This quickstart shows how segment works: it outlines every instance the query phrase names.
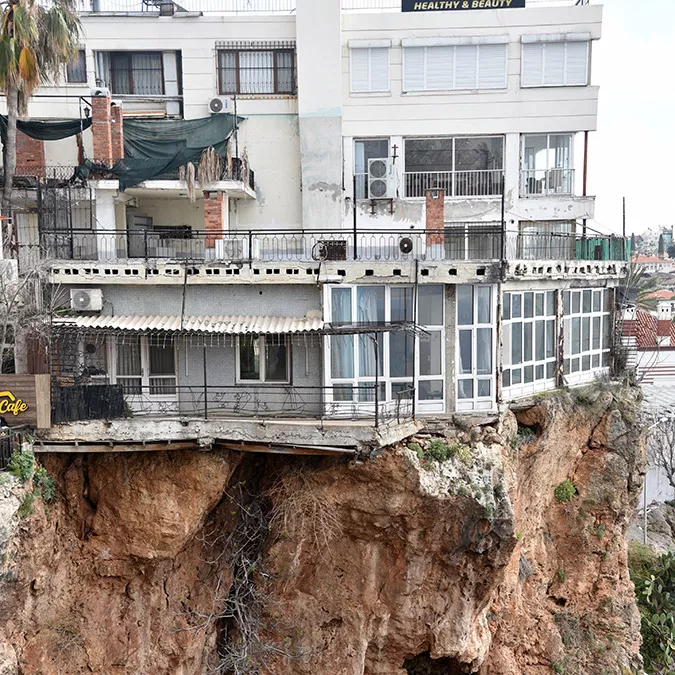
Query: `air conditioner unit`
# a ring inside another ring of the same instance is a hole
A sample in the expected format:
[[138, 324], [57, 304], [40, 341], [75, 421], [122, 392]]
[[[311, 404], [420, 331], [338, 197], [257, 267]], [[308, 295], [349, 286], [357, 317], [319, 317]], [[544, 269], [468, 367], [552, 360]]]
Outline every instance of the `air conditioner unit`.
[[231, 108], [232, 104], [231, 99], [227, 97], [217, 96], [219, 97], [214, 97], [209, 100], [208, 105], [210, 113], [212, 114], [229, 113]]
[[110, 96], [110, 91], [107, 87], [103, 86], [98, 86], [92, 89], [91, 89], [90, 93], [92, 97], [105, 97]]
[[343, 261], [347, 260], [347, 240], [320, 240], [313, 246], [312, 253], [312, 259], [319, 261]]
[[383, 158], [379, 159], [370, 159], [368, 162], [368, 199], [393, 199], [396, 195], [395, 176], [393, 162], [390, 158]]
[[102, 289], [70, 289], [70, 293], [71, 309], [78, 311], [101, 311], [103, 303], [102, 294]]
[[[249, 247], [247, 237], [239, 238], [216, 239], [215, 244], [215, 256], [216, 260], [237, 262], [249, 260]], [[255, 260], [259, 258], [259, 241], [252, 241], [251, 259]]]

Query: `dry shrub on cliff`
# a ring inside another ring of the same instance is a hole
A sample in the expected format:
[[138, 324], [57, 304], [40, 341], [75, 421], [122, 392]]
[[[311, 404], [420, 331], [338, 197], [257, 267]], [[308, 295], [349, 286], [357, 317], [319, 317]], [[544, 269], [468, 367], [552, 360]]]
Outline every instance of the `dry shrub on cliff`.
[[302, 468], [280, 475], [266, 494], [272, 503], [270, 522], [270, 529], [276, 538], [290, 537], [296, 540], [304, 539], [320, 551], [326, 550], [331, 542], [342, 534], [342, 527], [337, 508], [334, 502], [326, 498], [316, 473]]

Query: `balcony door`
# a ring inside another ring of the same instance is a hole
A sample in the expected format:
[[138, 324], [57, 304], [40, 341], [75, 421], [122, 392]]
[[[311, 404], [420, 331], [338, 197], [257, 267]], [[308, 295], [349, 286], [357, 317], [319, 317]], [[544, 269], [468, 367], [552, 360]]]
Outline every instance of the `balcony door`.
[[521, 193], [524, 197], [555, 194], [569, 195], [574, 193], [573, 144], [574, 135], [570, 134], [544, 134], [542, 135], [524, 135], [522, 150]]
[[490, 410], [494, 409], [496, 404], [495, 359], [495, 287], [487, 285], [457, 285], [456, 308], [457, 327], [456, 336], [457, 371], [457, 400], [456, 407], [457, 411]]

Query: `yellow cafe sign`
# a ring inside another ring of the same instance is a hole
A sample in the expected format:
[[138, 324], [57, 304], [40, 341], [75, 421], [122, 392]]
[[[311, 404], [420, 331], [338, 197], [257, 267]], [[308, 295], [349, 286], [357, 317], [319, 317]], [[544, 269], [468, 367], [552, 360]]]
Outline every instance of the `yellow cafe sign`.
[[20, 398], [16, 396], [10, 391], [0, 391], [0, 415], [10, 414], [16, 416], [20, 415], [22, 413], [27, 411], [30, 406]]

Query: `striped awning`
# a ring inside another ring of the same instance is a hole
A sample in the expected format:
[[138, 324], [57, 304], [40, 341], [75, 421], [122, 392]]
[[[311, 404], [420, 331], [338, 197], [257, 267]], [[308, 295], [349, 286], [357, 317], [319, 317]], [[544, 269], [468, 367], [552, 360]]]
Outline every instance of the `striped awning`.
[[81, 331], [96, 330], [143, 333], [178, 333], [230, 335], [253, 334], [277, 334], [318, 333], [322, 331], [324, 325], [321, 318], [312, 316], [297, 317], [252, 316], [109, 316], [92, 316], [60, 317], [54, 320], [54, 327]]

